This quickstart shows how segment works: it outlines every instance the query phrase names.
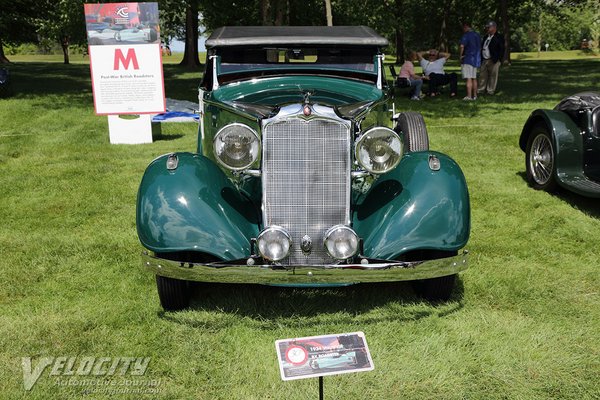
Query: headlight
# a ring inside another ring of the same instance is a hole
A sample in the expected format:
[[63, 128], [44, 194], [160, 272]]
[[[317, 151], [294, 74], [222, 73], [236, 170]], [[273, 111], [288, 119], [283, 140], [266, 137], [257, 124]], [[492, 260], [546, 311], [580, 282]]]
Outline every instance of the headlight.
[[358, 250], [359, 239], [355, 232], [349, 227], [342, 225], [338, 225], [329, 229], [325, 235], [324, 244], [329, 254], [335, 259], [342, 260], [349, 258], [356, 254]]
[[271, 226], [261, 232], [257, 239], [258, 250], [262, 257], [271, 261], [279, 261], [286, 257], [289, 253], [292, 241], [290, 236], [283, 228], [276, 226]]
[[257, 160], [260, 149], [260, 141], [256, 132], [247, 126], [242, 124], [235, 123], [223, 127], [216, 135], [214, 141], [214, 151], [218, 162], [227, 168], [236, 171], [247, 169]]
[[357, 160], [362, 167], [369, 172], [375, 174], [383, 174], [395, 168], [399, 163], [403, 154], [403, 145], [399, 136], [392, 129], [381, 127], [376, 127], [365, 132], [358, 140], [355, 147], [355, 155]]

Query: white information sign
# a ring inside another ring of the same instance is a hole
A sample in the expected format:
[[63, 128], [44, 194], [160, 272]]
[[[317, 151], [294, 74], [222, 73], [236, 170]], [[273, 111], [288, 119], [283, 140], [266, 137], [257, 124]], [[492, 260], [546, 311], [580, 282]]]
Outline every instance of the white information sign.
[[165, 99], [160, 44], [89, 46], [95, 109], [98, 115], [160, 113], [165, 112]]
[[[94, 102], [96, 114], [109, 116], [109, 134], [111, 143], [152, 143], [151, 120], [149, 116], [139, 114], [154, 114], [166, 112], [166, 105], [163, 76], [158, 11], [158, 2], [124, 2], [122, 3], [92, 3], [84, 5]], [[123, 119], [117, 116], [133, 115], [133, 118]]]

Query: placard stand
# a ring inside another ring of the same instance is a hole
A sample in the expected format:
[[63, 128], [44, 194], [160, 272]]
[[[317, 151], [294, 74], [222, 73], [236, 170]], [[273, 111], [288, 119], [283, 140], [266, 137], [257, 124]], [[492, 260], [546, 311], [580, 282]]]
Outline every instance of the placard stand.
[[111, 145], [112, 144], [131, 144], [152, 143], [153, 139], [152, 134], [153, 127], [152, 120], [152, 116], [148, 114], [143, 114], [141, 115], [108, 115], [109, 135]]
[[323, 376], [319, 376], [319, 400], [323, 400], [324, 399], [323, 390]]

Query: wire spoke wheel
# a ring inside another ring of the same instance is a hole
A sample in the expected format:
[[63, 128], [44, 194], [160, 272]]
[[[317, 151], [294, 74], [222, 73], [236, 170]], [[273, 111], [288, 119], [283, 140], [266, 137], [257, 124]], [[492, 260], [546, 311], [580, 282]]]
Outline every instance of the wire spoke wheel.
[[553, 170], [554, 160], [552, 145], [548, 137], [543, 134], [538, 134], [534, 139], [532, 145], [530, 157], [529, 161], [533, 179], [540, 185], [545, 185], [551, 179]]
[[555, 175], [556, 173], [556, 164], [554, 146], [548, 128], [542, 123], [538, 123], [533, 127], [528, 141], [526, 153], [526, 167], [527, 179], [530, 185], [537, 190], [554, 191], [557, 187]]

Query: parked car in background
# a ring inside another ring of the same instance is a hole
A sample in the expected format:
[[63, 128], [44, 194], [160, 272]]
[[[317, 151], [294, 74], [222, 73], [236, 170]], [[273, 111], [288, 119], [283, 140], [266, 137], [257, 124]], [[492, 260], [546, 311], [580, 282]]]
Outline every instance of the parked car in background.
[[393, 112], [393, 99], [384, 74], [382, 50], [389, 42], [368, 27], [226, 27], [215, 30], [207, 41], [207, 65], [199, 93], [201, 118], [196, 152], [175, 152], [158, 157], [148, 166], [140, 184], [137, 201], [137, 232], [145, 251], [142, 256], [144, 267], [155, 274], [161, 304], [167, 311], [187, 307], [190, 298], [189, 281], [263, 284], [293, 286], [346, 285], [365, 282], [414, 281], [416, 290], [429, 300], [449, 300], [457, 273], [467, 268], [466, 244], [470, 233], [470, 207], [467, 185], [459, 165], [448, 156], [430, 149], [424, 118], [416, 112]]
[[586, 92], [573, 95], [563, 99], [553, 110], [541, 109], [534, 110], [525, 124], [519, 139], [519, 145], [526, 155], [525, 162], [527, 180], [532, 187], [539, 190], [553, 191], [560, 187], [588, 197], [600, 198], [600, 92]]

